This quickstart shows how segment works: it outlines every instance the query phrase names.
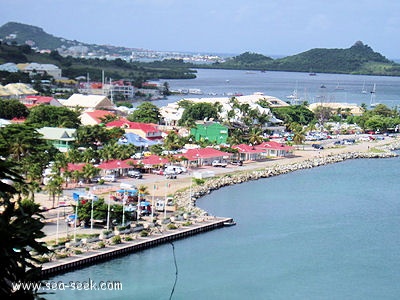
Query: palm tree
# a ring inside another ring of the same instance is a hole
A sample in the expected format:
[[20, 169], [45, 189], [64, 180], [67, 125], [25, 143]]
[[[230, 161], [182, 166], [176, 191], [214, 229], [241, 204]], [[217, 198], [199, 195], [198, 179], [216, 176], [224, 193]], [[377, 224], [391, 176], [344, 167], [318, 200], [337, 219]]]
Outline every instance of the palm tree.
[[83, 167], [82, 172], [83, 176], [87, 183], [89, 183], [92, 178], [99, 174], [100, 170], [100, 169], [95, 167], [91, 164], [85, 164]]
[[299, 145], [303, 143], [305, 139], [305, 129], [299, 124], [295, 122], [292, 122], [289, 127], [289, 128], [292, 132], [294, 136], [293, 137], [293, 142], [297, 145]]
[[250, 130], [249, 134], [249, 138], [248, 141], [253, 145], [261, 144], [263, 142], [262, 131], [261, 129], [254, 127]]

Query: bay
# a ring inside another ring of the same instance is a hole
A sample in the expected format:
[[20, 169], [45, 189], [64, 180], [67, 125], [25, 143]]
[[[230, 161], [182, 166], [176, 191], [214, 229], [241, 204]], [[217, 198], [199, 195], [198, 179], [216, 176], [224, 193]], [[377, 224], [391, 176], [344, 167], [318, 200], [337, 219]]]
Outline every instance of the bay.
[[[334, 102], [353, 103], [359, 105], [363, 103], [369, 105], [371, 100], [371, 92], [375, 83], [376, 87], [375, 92], [375, 102], [384, 104], [390, 107], [396, 106], [400, 104], [400, 77], [358, 75], [319, 73], [315, 76], [311, 76], [307, 73], [295, 72], [288, 72], [268, 71], [264, 72], [256, 71], [197, 69], [197, 78], [193, 79], [178, 80], [160, 80], [168, 82], [171, 90], [186, 89], [199, 89], [204, 93], [201, 95], [174, 95], [162, 100], [153, 101], [154, 105], [161, 106], [186, 98], [211, 97], [226, 97], [236, 93], [247, 95], [259, 92], [287, 101], [287, 96], [292, 94], [296, 88], [298, 96], [303, 100], [307, 100], [310, 103], [323, 101], [326, 102]], [[363, 87], [367, 93], [362, 93]]]
[[[178, 281], [172, 299], [399, 299], [400, 289], [397, 280], [400, 269], [400, 205], [399, 188], [400, 158], [370, 160], [355, 160], [279, 176], [220, 189], [199, 200], [198, 205], [214, 215], [232, 217], [238, 222], [237, 226], [216, 230], [174, 242], [178, 271]], [[322, 93], [320, 86], [325, 85], [324, 96], [331, 101], [369, 104], [372, 85], [376, 83], [376, 101], [392, 106], [398, 105], [400, 98], [400, 77], [388, 77], [332, 74], [319, 74], [310, 77], [307, 73], [285, 72], [250, 72], [235, 70], [207, 70], [199, 69], [197, 78], [192, 80], [168, 80], [171, 89], [183, 89], [195, 88], [203, 90], [204, 95], [185, 95], [184, 97], [202, 97], [219, 96], [235, 93], [251, 94], [258, 91], [284, 100], [296, 87], [300, 96], [307, 94], [310, 102]], [[67, 288], [45, 297], [49, 299], [168, 299], [175, 281], [175, 270], [172, 246], [167, 244], [51, 278], [55, 282], [84, 281], [121, 281], [124, 288], [120, 291], [80, 291]], [[159, 107], [183, 98], [182, 94], [152, 102]], [[364, 82], [368, 93], [360, 93]], [[334, 89], [339, 84], [342, 90]]]
[[[398, 189], [400, 158], [389, 159], [354, 160], [288, 174], [220, 189], [199, 200], [198, 205], [214, 215], [233, 217], [237, 222], [236, 226], [216, 230], [174, 242], [178, 271], [178, 281], [172, 299], [399, 299], [400, 287], [397, 281], [400, 268], [400, 199]], [[171, 244], [161, 246], [51, 278], [56, 281], [85, 280], [91, 279], [95, 281], [120, 280], [123, 285], [123, 291], [58, 291], [48, 299], [70, 299], [76, 297], [90, 299], [168, 299], [175, 279], [175, 269]]]

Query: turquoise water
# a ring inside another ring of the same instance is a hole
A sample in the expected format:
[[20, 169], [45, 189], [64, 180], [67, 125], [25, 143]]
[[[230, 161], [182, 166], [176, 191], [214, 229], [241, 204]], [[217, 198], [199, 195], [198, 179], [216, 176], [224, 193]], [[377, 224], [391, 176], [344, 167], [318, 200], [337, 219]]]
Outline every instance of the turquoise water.
[[[279, 176], [220, 189], [199, 200], [198, 205], [215, 215], [232, 217], [238, 222], [237, 226], [220, 229], [174, 242], [179, 274], [173, 299], [400, 299], [400, 289], [398, 282], [400, 270], [400, 203], [399, 190], [400, 158], [354, 160]], [[175, 270], [171, 245], [167, 244], [162, 246], [55, 277], [54, 281], [86, 280], [91, 279], [95, 281], [120, 280], [123, 285], [123, 291], [59, 291], [48, 299], [168, 299], [175, 279]]]

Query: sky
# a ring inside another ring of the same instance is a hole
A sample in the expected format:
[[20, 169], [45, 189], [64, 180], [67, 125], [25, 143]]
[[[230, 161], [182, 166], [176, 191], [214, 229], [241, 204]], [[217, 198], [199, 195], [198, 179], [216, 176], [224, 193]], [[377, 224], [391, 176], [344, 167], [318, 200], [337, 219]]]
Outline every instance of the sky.
[[332, 1], [316, 0], [154, 0], [0, 0], [0, 25], [13, 21], [41, 27], [46, 32], [55, 36], [87, 43], [112, 45], [153, 50], [204, 53], [218, 53], [239, 54], [247, 51], [272, 56], [297, 54], [315, 48], [349, 48], [357, 41], [361, 41], [388, 58], [393, 59], [400, 59], [400, 0], [336, 0]]

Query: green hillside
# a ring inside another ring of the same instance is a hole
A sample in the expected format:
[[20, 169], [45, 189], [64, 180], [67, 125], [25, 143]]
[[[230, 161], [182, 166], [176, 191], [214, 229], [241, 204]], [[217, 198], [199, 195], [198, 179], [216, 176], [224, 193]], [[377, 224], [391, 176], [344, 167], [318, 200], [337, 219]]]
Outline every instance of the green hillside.
[[359, 41], [347, 49], [312, 49], [302, 53], [278, 59], [273, 59], [269, 57], [254, 53], [247, 52], [238, 56], [232, 58], [223, 63], [213, 65], [214, 68], [241, 69], [288, 71], [309, 72], [311, 69], [313, 72], [326, 73], [363, 74], [374, 75], [385, 75], [400, 76], [400, 64], [396, 64], [377, 52], [375, 52], [367, 45], [365, 45]]
[[[15, 42], [16, 44], [23, 45], [28, 41], [34, 42], [31, 45], [37, 47], [40, 49], [56, 49], [62, 46], [71, 46], [78, 45], [78, 42], [74, 41], [70, 41], [59, 38], [45, 32], [42, 28], [38, 27], [15, 22], [9, 22], [0, 27], [0, 39], [7, 40], [11, 42]], [[15, 34], [15, 38], [10, 38], [11, 34]], [[6, 39], [7, 35], [9, 38]]]

